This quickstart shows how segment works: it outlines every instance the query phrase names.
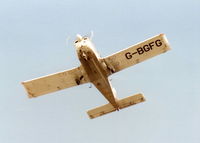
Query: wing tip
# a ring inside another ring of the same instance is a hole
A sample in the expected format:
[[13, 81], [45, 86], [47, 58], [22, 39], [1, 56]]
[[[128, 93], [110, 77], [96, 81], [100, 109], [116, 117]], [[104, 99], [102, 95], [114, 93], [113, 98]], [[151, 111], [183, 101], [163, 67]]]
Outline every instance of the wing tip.
[[26, 83], [24, 81], [20, 83], [23, 85]]
[[171, 50], [170, 44], [165, 34], [163, 34], [162, 37], [165, 42], [166, 47], [166, 51]]
[[35, 97], [34, 94], [30, 93], [27, 87], [26, 86], [26, 82], [22, 81], [24, 82], [21, 82], [21, 83], [24, 87], [27, 93], [28, 98], [34, 98]]
[[164, 33], [160, 33], [160, 36], [165, 36], [165, 34]]

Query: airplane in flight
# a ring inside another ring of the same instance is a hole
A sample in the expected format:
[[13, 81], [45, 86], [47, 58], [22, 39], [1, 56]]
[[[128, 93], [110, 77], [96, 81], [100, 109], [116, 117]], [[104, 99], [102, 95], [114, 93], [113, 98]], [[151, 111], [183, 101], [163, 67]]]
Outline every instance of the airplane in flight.
[[114, 111], [117, 111], [126, 107], [145, 101], [143, 94], [139, 93], [119, 100], [116, 96], [116, 90], [112, 86], [108, 77], [113, 74], [122, 70], [158, 55], [167, 52], [170, 48], [167, 38], [164, 34], [160, 34], [137, 44], [129, 47], [128, 48], [103, 58], [99, 55], [94, 46], [92, 42], [90, 37], [83, 36], [77, 35], [77, 39], [76, 39], [74, 44], [76, 49], [77, 55], [81, 63], [79, 67], [49, 75], [28, 81], [22, 82], [30, 98], [40, 96], [49, 93], [57, 91], [74, 86], [77, 86], [86, 83], [92, 83], [102, 94], [109, 102], [109, 103], [99, 107], [92, 109], [87, 112], [90, 118], [92, 119]]

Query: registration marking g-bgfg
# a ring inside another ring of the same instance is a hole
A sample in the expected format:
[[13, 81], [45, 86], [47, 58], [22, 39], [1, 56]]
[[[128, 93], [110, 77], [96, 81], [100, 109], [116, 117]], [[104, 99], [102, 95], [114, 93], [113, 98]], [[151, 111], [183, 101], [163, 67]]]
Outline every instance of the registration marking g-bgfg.
[[153, 50], [154, 46], [155, 46], [159, 47], [163, 45], [162, 41], [159, 39], [154, 41], [153, 41], [149, 43], [137, 48], [135, 52], [129, 52], [125, 53], [125, 57], [128, 59], [130, 59], [136, 54], [142, 55], [143, 54], [146, 52], [148, 52], [152, 50]]

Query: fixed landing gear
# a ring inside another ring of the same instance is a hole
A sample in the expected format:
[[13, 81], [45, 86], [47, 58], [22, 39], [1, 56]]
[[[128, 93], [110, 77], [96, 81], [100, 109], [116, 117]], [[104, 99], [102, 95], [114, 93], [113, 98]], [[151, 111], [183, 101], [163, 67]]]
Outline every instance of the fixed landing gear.
[[84, 75], [80, 76], [80, 78], [76, 78], [75, 80], [77, 85], [80, 85], [81, 81], [82, 79], [83, 81], [84, 76], [82, 76]]

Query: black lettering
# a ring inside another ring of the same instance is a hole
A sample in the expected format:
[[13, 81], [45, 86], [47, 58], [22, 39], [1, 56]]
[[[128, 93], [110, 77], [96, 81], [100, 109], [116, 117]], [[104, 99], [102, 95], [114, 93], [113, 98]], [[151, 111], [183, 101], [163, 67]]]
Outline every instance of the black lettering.
[[131, 53], [130, 52], [126, 52], [128, 53], [125, 53], [125, 57], [128, 59], [131, 59], [132, 57]]
[[157, 47], [160, 47], [162, 44], [161, 40], [156, 40], [155, 43]]
[[140, 47], [141, 48], [137, 48], [137, 51], [139, 55], [143, 54], [144, 52], [144, 50]]
[[132, 53], [132, 55], [137, 54], [137, 52], [133, 52], [135, 53]]
[[152, 51], [152, 49], [153, 45], [154, 47], [154, 42], [150, 42], [152, 43], [149, 43], [149, 46]]
[[144, 45], [143, 48], [145, 52], [149, 52], [147, 51], [151, 50], [148, 45]]

